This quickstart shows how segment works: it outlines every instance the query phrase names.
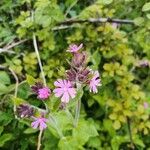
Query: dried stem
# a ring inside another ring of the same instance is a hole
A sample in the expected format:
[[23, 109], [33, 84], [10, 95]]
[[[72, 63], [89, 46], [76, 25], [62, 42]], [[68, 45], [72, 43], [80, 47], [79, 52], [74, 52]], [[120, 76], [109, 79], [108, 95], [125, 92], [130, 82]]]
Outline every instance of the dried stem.
[[9, 44], [8, 43], [5, 47], [4, 45], [4, 48], [0, 48], [0, 53], [5, 52], [11, 52], [9, 51], [8, 50], [18, 45], [27, 41], [27, 39], [23, 39], [25, 40], [21, 40], [15, 43]]
[[43, 68], [40, 57], [38, 48], [35, 34], [33, 32], [33, 43], [35, 51], [37, 56], [38, 62], [40, 68], [43, 81], [43, 82], [46, 87], [46, 82], [45, 75], [43, 69]]
[[[17, 96], [19, 83], [19, 80], [16, 74], [11, 68], [6, 68], [8, 67], [2, 66], [0, 64], [0, 68], [4, 69], [8, 69], [10, 71], [14, 78], [16, 82], [15, 87], [14, 97], [16, 98]], [[14, 110], [15, 118], [17, 118], [16, 113], [16, 105], [14, 103], [14, 109], [13, 107]]]
[[43, 130], [40, 130], [38, 137], [38, 141], [37, 150], [40, 150], [42, 137]]
[[85, 22], [90, 23], [104, 23], [108, 22], [111, 23], [126, 24], [134, 24], [134, 21], [132, 20], [123, 19], [119, 19], [105, 18], [90, 18], [88, 19], [72, 19], [66, 20], [62, 22], [58, 23], [58, 25], [70, 25], [76, 23], [87, 23]]

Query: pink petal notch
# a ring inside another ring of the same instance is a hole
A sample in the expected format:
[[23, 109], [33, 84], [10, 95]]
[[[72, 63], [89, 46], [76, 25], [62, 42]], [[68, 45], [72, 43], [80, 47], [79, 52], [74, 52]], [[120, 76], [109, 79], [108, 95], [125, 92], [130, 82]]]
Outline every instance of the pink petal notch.
[[102, 85], [101, 82], [100, 76], [98, 71], [92, 71], [92, 76], [93, 76], [89, 83], [89, 86], [90, 92], [97, 93], [98, 91], [97, 87]]
[[47, 128], [46, 122], [49, 120], [43, 117], [38, 117], [40, 118], [35, 118], [35, 119], [31, 124], [32, 128], [36, 129], [39, 128], [41, 130], [43, 130]]

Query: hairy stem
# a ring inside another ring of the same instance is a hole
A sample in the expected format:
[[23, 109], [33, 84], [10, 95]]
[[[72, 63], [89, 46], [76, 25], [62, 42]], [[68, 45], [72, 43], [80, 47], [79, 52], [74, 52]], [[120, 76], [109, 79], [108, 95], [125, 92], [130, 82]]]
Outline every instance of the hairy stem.
[[74, 126], [76, 128], [78, 124], [78, 122], [80, 115], [81, 101], [81, 100], [80, 98], [77, 102], [75, 112]]
[[76, 83], [78, 95], [77, 96], [77, 101], [75, 111], [75, 115], [74, 124], [73, 124], [75, 128], [77, 127], [79, 118], [80, 116], [81, 103], [81, 99], [83, 94], [83, 90], [81, 86], [81, 84]]
[[43, 130], [40, 130], [38, 137], [38, 141], [37, 150], [40, 150], [41, 144], [41, 142]]

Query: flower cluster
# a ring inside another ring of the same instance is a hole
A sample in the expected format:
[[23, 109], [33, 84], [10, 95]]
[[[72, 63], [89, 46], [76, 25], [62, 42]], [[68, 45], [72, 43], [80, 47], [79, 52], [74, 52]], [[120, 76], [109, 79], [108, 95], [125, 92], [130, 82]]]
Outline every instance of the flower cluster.
[[[82, 90], [79, 88], [86, 86], [88, 86], [90, 92], [97, 93], [98, 91], [98, 86], [102, 85], [101, 84], [101, 81], [100, 76], [98, 71], [94, 71], [89, 68], [87, 64], [87, 55], [85, 51], [81, 51], [79, 50], [83, 47], [83, 43], [78, 46], [74, 44], [70, 45], [68, 50], [66, 51], [72, 53], [73, 56], [70, 65], [70, 69], [66, 71], [66, 79], [58, 79], [58, 80], [54, 82], [55, 87], [56, 87], [53, 91], [56, 97], [60, 97], [61, 99], [61, 108], [65, 107], [68, 102], [69, 104], [70, 99], [72, 99], [76, 97], [77, 91]], [[43, 130], [47, 127], [47, 123], [48, 121], [42, 114], [41, 117], [34, 117], [33, 112], [33, 108], [32, 108], [28, 105], [24, 104], [17, 106], [17, 111], [20, 117], [30, 117], [34, 119], [34, 120], [31, 124], [32, 127], [36, 129], [37, 128], [41, 129], [39, 130]], [[37, 95], [37, 98], [43, 101], [47, 99], [48, 99], [51, 94], [51, 90], [50, 89], [39, 82], [38, 82], [34, 84], [36, 85], [31, 86], [33, 93]]]
[[68, 103], [70, 99], [75, 97], [77, 92], [75, 91], [80, 89], [77, 89], [77, 85], [87, 85], [89, 88], [90, 92], [96, 93], [98, 92], [97, 87], [101, 85], [101, 83], [100, 76], [98, 71], [92, 71], [87, 65], [87, 55], [85, 51], [80, 52], [82, 51], [79, 50], [83, 47], [83, 43], [78, 46], [74, 44], [70, 46], [69, 45], [69, 49], [66, 51], [73, 54], [73, 57], [70, 64], [70, 69], [66, 71], [66, 78], [65, 80], [59, 79], [55, 82], [54, 83], [55, 87], [56, 85], [56, 89], [54, 89], [55, 96], [57, 97], [61, 97], [61, 102], [64, 103]]

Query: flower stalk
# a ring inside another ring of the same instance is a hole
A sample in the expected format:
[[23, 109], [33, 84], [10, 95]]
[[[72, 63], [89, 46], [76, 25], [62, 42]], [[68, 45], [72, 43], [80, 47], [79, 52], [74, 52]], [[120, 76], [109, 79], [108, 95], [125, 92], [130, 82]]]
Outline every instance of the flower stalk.
[[79, 97], [76, 104], [75, 113], [74, 124], [73, 124], [75, 128], [77, 127], [80, 115], [81, 104], [81, 100], [83, 93], [83, 91], [80, 84], [77, 84], [77, 88], [79, 89], [78, 92], [79, 92], [79, 96], [77, 97]]
[[40, 150], [42, 137], [43, 130], [40, 130], [38, 137], [38, 141], [37, 150]]

